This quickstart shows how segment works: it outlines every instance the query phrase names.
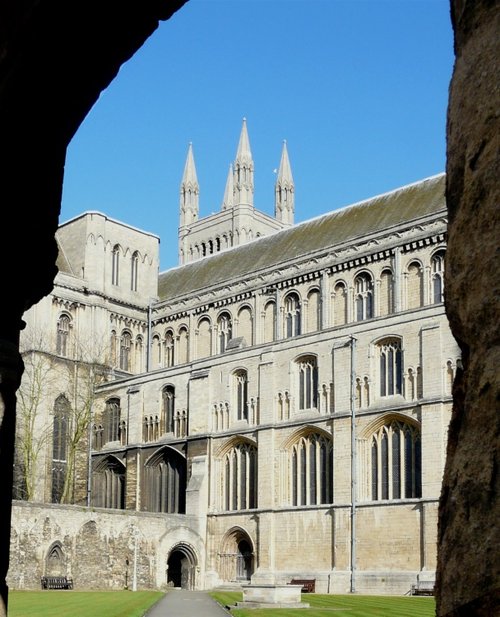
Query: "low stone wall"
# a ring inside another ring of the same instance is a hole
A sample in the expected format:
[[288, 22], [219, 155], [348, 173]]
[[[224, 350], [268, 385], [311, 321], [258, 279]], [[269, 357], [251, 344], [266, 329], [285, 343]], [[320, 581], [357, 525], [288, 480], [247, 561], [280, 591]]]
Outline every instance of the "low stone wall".
[[197, 560], [193, 586], [201, 590], [204, 586], [203, 578], [205, 547], [197, 531], [199, 523], [197, 518], [184, 515], [105, 510], [76, 506], [48, 505], [14, 501], [13, 507], [8, 582], [10, 589], [40, 589], [40, 578], [45, 575], [65, 575], [73, 578], [75, 589], [117, 589], [132, 588], [135, 583], [136, 589], [164, 589], [167, 585], [167, 563], [169, 554], [178, 546], [188, 547]]

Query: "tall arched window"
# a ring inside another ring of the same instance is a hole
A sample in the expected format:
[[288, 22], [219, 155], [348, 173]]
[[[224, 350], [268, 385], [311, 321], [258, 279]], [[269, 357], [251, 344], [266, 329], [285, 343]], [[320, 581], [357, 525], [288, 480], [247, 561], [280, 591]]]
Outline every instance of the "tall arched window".
[[423, 292], [424, 288], [423, 281], [423, 269], [420, 263], [415, 260], [408, 265], [407, 278], [407, 308], [409, 309], [418, 308], [423, 306]]
[[433, 255], [431, 262], [432, 293], [433, 303], [439, 303], [443, 301], [444, 279], [444, 264], [445, 252], [444, 250], [440, 250]]
[[239, 443], [230, 449], [223, 458], [222, 463], [222, 482], [223, 508], [226, 510], [240, 510], [257, 508], [257, 449], [252, 445], [248, 443]]
[[286, 296], [284, 303], [284, 318], [285, 338], [296, 336], [301, 334], [301, 306], [299, 296], [294, 291]]
[[380, 279], [379, 309], [380, 316], [385, 316], [391, 314], [393, 311], [393, 304], [394, 300], [393, 295], [393, 276], [392, 271], [388, 269], [384, 269], [381, 274]]
[[346, 285], [342, 282], [336, 283], [334, 288], [333, 303], [333, 325], [337, 326], [346, 324], [348, 320], [347, 301], [347, 294]]
[[264, 335], [264, 342], [271, 342], [275, 340], [276, 336], [276, 305], [274, 301], [270, 301], [265, 305], [264, 312], [264, 323], [263, 327]]
[[105, 443], [109, 442], [118, 441], [120, 436], [120, 401], [118, 398], [114, 398], [107, 401], [104, 412], [104, 429]]
[[137, 251], [132, 254], [131, 260], [131, 291], [137, 291], [138, 287], [138, 275], [139, 259], [139, 255]]
[[119, 285], [119, 265], [120, 249], [118, 245], [114, 245], [112, 252], [112, 285]]
[[308, 301], [307, 308], [307, 331], [312, 332], [316, 331], [320, 329], [320, 307], [321, 307], [319, 290], [313, 290], [308, 294], [307, 301]]
[[371, 500], [382, 500], [412, 498], [421, 497], [421, 442], [419, 430], [414, 426], [400, 421], [395, 420], [381, 427], [371, 438]]
[[371, 275], [365, 272], [357, 276], [354, 282], [355, 292], [356, 321], [360, 321], [372, 318], [373, 316], [373, 281]]
[[162, 415], [161, 422], [162, 432], [165, 433], [173, 432], [174, 428], [175, 400], [175, 390], [173, 386], [166, 386], [162, 391]]
[[92, 506], [99, 507], [121, 509], [125, 509], [125, 467], [119, 460], [111, 455], [99, 463], [96, 467], [92, 476], [93, 487], [92, 494]]
[[166, 448], [152, 457], [145, 467], [145, 484], [146, 510], [151, 512], [174, 513], [185, 513], [186, 475], [186, 459], [178, 452], [172, 448]]
[[309, 409], [317, 407], [318, 389], [318, 374], [317, 361], [315, 356], [303, 356], [296, 361], [298, 374], [298, 406], [299, 410]]
[[167, 368], [174, 366], [174, 335], [172, 331], [168, 330], [165, 334], [165, 365]]
[[332, 441], [325, 436], [315, 433], [311, 433], [300, 437], [290, 450], [288, 463], [290, 472], [290, 493], [289, 500], [293, 506], [326, 504], [332, 502], [333, 488], [333, 468]]
[[126, 371], [130, 371], [130, 357], [132, 337], [129, 332], [126, 331], [122, 333], [120, 341], [120, 369]]
[[60, 317], [57, 323], [57, 329], [56, 352], [57, 354], [65, 357], [68, 355], [69, 347], [69, 336], [71, 324], [71, 320], [69, 316], [63, 313]]
[[378, 343], [379, 363], [380, 393], [382, 397], [398, 394], [402, 394], [403, 372], [403, 359], [400, 339], [386, 339]]
[[54, 409], [53, 432], [52, 463], [52, 484], [51, 499], [52, 503], [60, 503], [63, 496], [64, 487], [67, 471], [67, 457], [68, 435], [71, 405], [65, 395], [60, 395], [55, 402]]
[[237, 420], [248, 420], [248, 375], [246, 370], [238, 370], [234, 375], [234, 390], [236, 406], [236, 416]]
[[232, 322], [230, 314], [224, 311], [219, 317], [217, 322], [218, 330], [219, 353], [223, 353], [226, 349], [229, 341], [232, 337]]

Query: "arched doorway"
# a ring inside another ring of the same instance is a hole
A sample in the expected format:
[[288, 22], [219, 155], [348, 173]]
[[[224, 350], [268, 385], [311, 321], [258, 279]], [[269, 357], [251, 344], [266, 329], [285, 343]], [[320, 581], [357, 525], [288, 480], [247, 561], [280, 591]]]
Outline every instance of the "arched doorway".
[[227, 533], [222, 542], [221, 551], [219, 555], [219, 575], [222, 580], [230, 582], [245, 582], [250, 580], [255, 567], [255, 556], [252, 542], [248, 534], [242, 528], [234, 528]]
[[191, 590], [195, 588], [197, 559], [194, 551], [190, 546], [183, 544], [178, 544], [170, 552], [167, 561], [167, 586]]

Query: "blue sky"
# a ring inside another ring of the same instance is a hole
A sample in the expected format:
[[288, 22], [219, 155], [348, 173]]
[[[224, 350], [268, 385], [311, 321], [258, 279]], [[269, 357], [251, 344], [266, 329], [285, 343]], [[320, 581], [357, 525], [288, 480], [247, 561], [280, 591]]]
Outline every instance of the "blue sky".
[[68, 148], [60, 223], [91, 209], [160, 236], [161, 271], [177, 265], [177, 231], [179, 220], [179, 189], [189, 141], [193, 146], [200, 188], [200, 217], [220, 210], [229, 164], [234, 160], [243, 118], [246, 117], [255, 170], [255, 207], [272, 215], [274, 206], [274, 184], [283, 142], [286, 138], [295, 183], [296, 223], [444, 171], [446, 158], [445, 132], [448, 91], [454, 60], [449, 0], [189, 0], [170, 20], [164, 22], [120, 72], [89, 113]]

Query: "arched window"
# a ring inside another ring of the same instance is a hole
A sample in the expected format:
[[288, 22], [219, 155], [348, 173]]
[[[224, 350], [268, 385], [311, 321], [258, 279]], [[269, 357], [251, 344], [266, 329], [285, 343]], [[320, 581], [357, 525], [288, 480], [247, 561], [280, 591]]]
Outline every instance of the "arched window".
[[338, 326], [343, 325], [347, 323], [347, 317], [348, 313], [347, 308], [347, 294], [346, 285], [342, 282], [337, 282], [334, 288], [333, 309], [334, 314], [333, 317], [333, 325]]
[[119, 285], [119, 265], [120, 249], [118, 245], [114, 245], [112, 252], [112, 285]]
[[211, 356], [212, 335], [211, 328], [211, 324], [208, 318], [203, 318], [198, 322], [197, 337], [197, 358], [203, 358]]
[[442, 250], [435, 253], [432, 258], [431, 263], [432, 292], [433, 303], [438, 303], [443, 302], [444, 278], [444, 265], [445, 251]]
[[53, 432], [52, 463], [52, 484], [51, 499], [52, 503], [60, 503], [63, 495], [67, 471], [67, 457], [68, 435], [71, 407], [69, 401], [64, 395], [60, 395], [55, 402], [54, 409]]
[[387, 339], [378, 343], [379, 363], [380, 396], [384, 397], [402, 393], [403, 365], [403, 361], [401, 343], [400, 339]]
[[138, 252], [134, 252], [131, 258], [131, 291], [137, 291], [138, 287], [138, 276], [139, 256]]
[[145, 468], [145, 484], [146, 510], [151, 512], [172, 513], [185, 513], [186, 475], [186, 459], [177, 451], [172, 448], [164, 448], [161, 452], [154, 455]]
[[290, 491], [289, 500], [293, 506], [326, 504], [332, 502], [333, 488], [333, 468], [332, 441], [325, 436], [315, 433], [301, 436], [295, 444], [290, 448], [288, 462], [290, 473], [289, 483]]
[[232, 322], [230, 314], [225, 312], [219, 316], [217, 324], [218, 326], [218, 331], [219, 353], [224, 353], [227, 347], [228, 343], [232, 337]]
[[104, 412], [104, 431], [105, 443], [109, 442], [118, 441], [120, 436], [120, 401], [118, 398], [114, 398], [107, 401]]
[[315, 356], [303, 356], [296, 361], [298, 373], [298, 406], [299, 410], [309, 409], [317, 407], [318, 388], [318, 374], [317, 361]]
[[116, 366], [117, 349], [117, 335], [115, 330], [111, 330], [110, 341], [110, 354], [111, 364], [112, 366]]
[[238, 329], [237, 333], [238, 337], [242, 337], [247, 345], [253, 345], [253, 325], [252, 312], [249, 306], [244, 306], [239, 310], [238, 315]]
[[301, 334], [301, 308], [299, 296], [294, 291], [286, 296], [284, 303], [284, 318], [285, 338], [296, 336]]
[[354, 282], [355, 292], [356, 321], [360, 321], [372, 318], [373, 316], [373, 281], [371, 276], [367, 273], [362, 273], [357, 276]]
[[175, 400], [175, 390], [173, 386], [166, 386], [162, 391], [162, 415], [161, 424], [163, 433], [168, 433], [173, 432], [174, 428]]
[[68, 355], [69, 347], [69, 336], [71, 324], [71, 320], [69, 316], [63, 313], [60, 317], [57, 323], [57, 329], [56, 352], [57, 354], [65, 357]]
[[421, 442], [419, 430], [414, 426], [397, 420], [393, 421], [381, 427], [372, 437], [370, 442], [371, 450], [371, 500], [382, 500], [412, 498], [421, 497]]
[[96, 467], [92, 476], [93, 489], [92, 490], [92, 506], [99, 507], [119, 509], [125, 509], [125, 467], [119, 460], [114, 457], [110, 456], [99, 463]]
[[275, 340], [276, 334], [276, 305], [274, 301], [266, 303], [264, 310], [264, 342], [271, 342]]
[[222, 480], [223, 508], [226, 510], [240, 510], [257, 508], [257, 450], [253, 445], [246, 443], [238, 443], [227, 452], [222, 461]]
[[126, 371], [130, 371], [130, 358], [131, 346], [132, 338], [130, 333], [125, 331], [122, 334], [120, 341], [120, 369]]
[[320, 329], [320, 294], [318, 290], [313, 290], [308, 294], [307, 301], [308, 301], [307, 308], [307, 331], [312, 332], [316, 331]]
[[248, 375], [246, 370], [238, 370], [234, 375], [234, 388], [236, 407], [236, 416], [237, 420], [248, 420]]
[[167, 368], [174, 366], [174, 336], [172, 331], [168, 330], [165, 334], [165, 365]]
[[160, 339], [159, 335], [155, 333], [152, 338], [152, 358], [153, 368], [160, 368], [162, 365], [162, 348]]

